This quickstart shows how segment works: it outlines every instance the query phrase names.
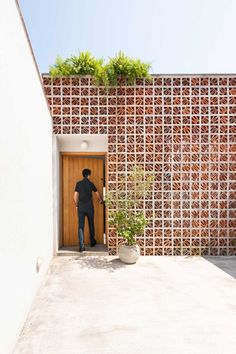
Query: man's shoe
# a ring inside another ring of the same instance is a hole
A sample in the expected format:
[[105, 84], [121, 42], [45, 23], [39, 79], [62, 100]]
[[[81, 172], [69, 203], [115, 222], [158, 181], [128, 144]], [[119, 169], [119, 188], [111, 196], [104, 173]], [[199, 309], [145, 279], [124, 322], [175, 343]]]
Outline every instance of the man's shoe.
[[85, 247], [79, 247], [79, 252], [81, 252], [85, 251]]
[[95, 246], [97, 242], [96, 242], [95, 238], [94, 241], [90, 243], [90, 246], [93, 247]]

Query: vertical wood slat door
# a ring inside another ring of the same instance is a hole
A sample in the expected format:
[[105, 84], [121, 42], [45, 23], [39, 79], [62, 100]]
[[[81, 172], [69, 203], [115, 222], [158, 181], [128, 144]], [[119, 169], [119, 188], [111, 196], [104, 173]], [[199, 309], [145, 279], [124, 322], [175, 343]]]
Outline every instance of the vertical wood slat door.
[[[103, 195], [104, 177], [103, 167], [104, 161], [102, 158], [87, 157], [68, 155], [62, 155], [62, 240], [63, 246], [74, 246], [78, 245], [78, 221], [77, 210], [74, 205], [73, 196], [76, 182], [83, 179], [82, 173], [83, 169], [87, 168], [91, 170], [91, 175], [90, 179], [95, 185], [101, 196]], [[104, 223], [104, 206], [100, 204], [94, 192], [93, 193], [94, 214], [95, 238], [98, 244], [103, 243]], [[87, 217], [85, 218], [84, 239], [85, 245], [90, 244], [89, 231]]]

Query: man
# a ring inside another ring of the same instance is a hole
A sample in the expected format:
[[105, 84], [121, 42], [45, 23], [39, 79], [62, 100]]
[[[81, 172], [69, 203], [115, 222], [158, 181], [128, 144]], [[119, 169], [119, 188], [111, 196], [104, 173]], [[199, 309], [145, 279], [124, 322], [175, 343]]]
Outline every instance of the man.
[[96, 245], [96, 241], [94, 237], [94, 210], [92, 198], [92, 192], [95, 192], [101, 204], [104, 203], [102, 199], [94, 184], [89, 180], [92, 172], [88, 169], [84, 169], [82, 172], [84, 179], [76, 183], [74, 194], [74, 200], [78, 213], [79, 224], [78, 231], [78, 236], [80, 245], [79, 250], [81, 252], [85, 251], [84, 242], [84, 228], [85, 216], [87, 216], [88, 220], [90, 235], [90, 246], [93, 247]]

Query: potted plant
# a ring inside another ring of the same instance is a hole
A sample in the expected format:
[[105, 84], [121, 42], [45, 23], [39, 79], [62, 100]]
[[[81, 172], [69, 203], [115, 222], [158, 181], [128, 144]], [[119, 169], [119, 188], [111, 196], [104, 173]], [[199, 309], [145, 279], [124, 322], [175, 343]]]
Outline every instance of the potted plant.
[[145, 176], [144, 171], [135, 167], [125, 176], [119, 181], [119, 187], [117, 191], [113, 192], [108, 192], [108, 194], [105, 201], [109, 208], [109, 225], [113, 226], [117, 231], [118, 237], [122, 237], [125, 242], [120, 245], [118, 249], [118, 254], [121, 261], [130, 264], [136, 263], [140, 255], [140, 250], [138, 245], [136, 242], [136, 237], [142, 234], [144, 231], [147, 221], [144, 214], [143, 209], [139, 209], [140, 202], [144, 200], [147, 193], [149, 192], [152, 185], [153, 177], [152, 175]]

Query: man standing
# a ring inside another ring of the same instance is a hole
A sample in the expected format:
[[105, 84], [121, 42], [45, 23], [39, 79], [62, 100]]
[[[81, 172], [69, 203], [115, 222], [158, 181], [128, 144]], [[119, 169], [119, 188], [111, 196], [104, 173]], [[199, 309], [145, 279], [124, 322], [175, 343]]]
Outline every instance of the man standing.
[[89, 180], [92, 172], [88, 169], [84, 169], [82, 172], [84, 179], [76, 183], [74, 194], [74, 200], [78, 213], [79, 224], [78, 231], [78, 236], [80, 244], [79, 251], [82, 252], [85, 250], [84, 243], [84, 228], [85, 216], [87, 216], [88, 220], [90, 235], [90, 246], [93, 247], [96, 245], [96, 241], [94, 237], [94, 210], [92, 198], [92, 192], [95, 192], [101, 204], [104, 203], [102, 199], [94, 184]]

